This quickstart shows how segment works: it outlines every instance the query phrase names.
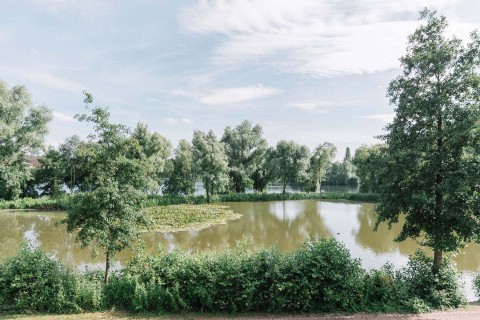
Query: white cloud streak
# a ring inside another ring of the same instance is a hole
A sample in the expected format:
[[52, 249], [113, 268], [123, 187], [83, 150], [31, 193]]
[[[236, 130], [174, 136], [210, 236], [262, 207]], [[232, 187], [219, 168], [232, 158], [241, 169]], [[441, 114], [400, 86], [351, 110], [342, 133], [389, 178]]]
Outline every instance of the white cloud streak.
[[250, 86], [233, 88], [221, 89], [217, 89], [212, 91], [208, 94], [203, 96], [199, 99], [199, 102], [206, 105], [218, 106], [225, 105], [233, 105], [248, 101], [262, 98], [278, 94], [280, 91], [279, 89], [271, 87], [266, 87], [262, 85], [258, 85], [254, 86]]
[[[222, 64], [239, 63], [267, 58], [269, 63], [275, 63], [288, 71], [320, 76], [332, 76], [340, 74], [358, 74], [378, 72], [399, 66], [398, 59], [404, 52], [408, 34], [412, 32], [418, 24], [418, 11], [426, 7], [433, 9], [446, 10], [458, 1], [452, 0], [427, 0], [419, 1], [401, 0], [397, 1], [383, 0], [350, 1], [316, 0], [200, 0], [194, 5], [184, 8], [179, 15], [179, 21], [185, 30], [206, 35], [217, 34], [225, 35], [224, 39], [216, 49], [213, 61]], [[451, 22], [454, 30], [461, 35], [472, 29], [472, 25]]]
[[366, 116], [362, 116], [361, 118], [375, 120], [380, 121], [386, 123], [391, 123], [393, 120], [395, 115], [393, 113], [391, 114], [378, 114]]
[[194, 123], [194, 121], [190, 119], [186, 118], [177, 119], [169, 117], [165, 117], [164, 120], [165, 123], [170, 125], [174, 125], [181, 124], [190, 125]]

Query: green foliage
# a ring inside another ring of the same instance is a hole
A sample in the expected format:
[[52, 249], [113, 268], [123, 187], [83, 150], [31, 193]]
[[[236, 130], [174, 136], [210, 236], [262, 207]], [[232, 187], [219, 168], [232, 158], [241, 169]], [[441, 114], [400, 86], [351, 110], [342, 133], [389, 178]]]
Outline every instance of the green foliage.
[[68, 195], [64, 195], [60, 197], [52, 198], [47, 196], [38, 198], [22, 198], [15, 200], [8, 201], [0, 200], [0, 209], [28, 209], [51, 210], [67, 210], [69, 198]]
[[360, 185], [360, 192], [369, 192], [378, 193], [381, 189], [381, 177], [379, 168], [383, 166], [384, 157], [386, 145], [380, 144], [370, 146], [362, 145], [355, 152], [353, 163], [356, 168], [356, 175], [358, 176]]
[[239, 125], [234, 128], [226, 127], [221, 141], [225, 144], [225, 149], [228, 159], [229, 172], [231, 189], [236, 192], [245, 192], [246, 187], [253, 185], [252, 179], [255, 172], [264, 166], [266, 151], [268, 147], [267, 141], [262, 136], [262, 129], [260, 125], [253, 126], [249, 121], [245, 120]]
[[[140, 257], [132, 262], [107, 285], [105, 292], [108, 305], [112, 307], [138, 311], [174, 312], [183, 311], [219, 311], [238, 312], [268, 310], [273, 311], [352, 311], [362, 289], [363, 272], [357, 260], [353, 260], [345, 248], [334, 240], [312, 239], [292, 253], [281, 254], [277, 249], [267, 249], [251, 252], [242, 246], [219, 253], [201, 253], [193, 255], [178, 251], [156, 257]], [[165, 298], [158, 304], [152, 302], [159, 300], [157, 295]]]
[[7, 86], [4, 82], [0, 81], [0, 190], [0, 199], [13, 200], [18, 199], [27, 182], [33, 178], [31, 171], [26, 162], [27, 156], [37, 153], [43, 146], [45, 137], [48, 131], [48, 124], [52, 118], [51, 112], [44, 106], [34, 107], [30, 94], [24, 86], [16, 86], [10, 89]]
[[170, 253], [161, 252], [156, 256], [141, 254], [133, 259], [120, 271], [112, 275], [107, 285], [103, 281], [103, 273], [96, 271], [78, 273], [70, 271], [39, 250], [25, 244], [20, 250], [17, 257], [9, 258], [0, 264], [0, 311], [66, 313], [103, 310], [112, 308], [135, 312], [178, 313], [191, 312], [247, 312], [251, 311], [292, 312], [425, 312], [437, 309], [456, 308], [466, 303], [461, 291], [460, 276], [446, 259], [440, 273], [432, 274], [433, 260], [420, 251], [411, 257], [407, 266], [397, 271], [389, 263], [380, 269], [367, 272], [360, 267], [360, 260], [351, 258], [347, 249], [335, 240], [311, 238], [293, 252], [281, 253], [278, 248], [251, 250], [252, 242], [247, 239], [238, 242], [236, 247], [219, 252], [203, 252], [193, 253], [177, 250]]
[[56, 197], [60, 195], [64, 192], [62, 188], [64, 184], [64, 169], [62, 165], [61, 154], [60, 152], [50, 147], [43, 156], [39, 159], [40, 167], [35, 170], [35, 181], [36, 185], [40, 192], [40, 195], [44, 196], [45, 195]]
[[207, 201], [208, 203], [210, 200], [210, 196], [225, 190], [228, 185], [228, 159], [225, 150], [224, 144], [218, 140], [213, 131], [209, 131], [207, 135], [200, 131], [195, 130], [192, 142], [193, 148], [193, 154], [194, 170], [202, 180], [206, 191]]
[[[408, 284], [408, 295], [411, 297], [416, 297], [422, 300], [426, 309], [415, 310], [419, 312], [425, 312], [434, 309], [443, 309], [456, 308], [467, 303], [463, 293], [460, 274], [456, 270], [455, 266], [448, 260], [444, 258], [443, 266], [438, 273], [431, 273], [434, 266], [433, 259], [429, 257], [422, 251], [417, 251], [410, 259], [407, 266], [401, 272], [401, 279]], [[415, 309], [414, 304], [410, 308]]]
[[138, 188], [148, 194], [157, 194], [160, 190], [160, 182], [165, 169], [166, 162], [171, 152], [171, 145], [169, 141], [158, 133], [156, 132], [150, 133], [147, 126], [139, 122], [131, 135], [130, 142], [130, 152], [127, 156], [131, 159], [141, 161], [142, 165], [141, 171], [144, 175], [144, 178]]
[[480, 106], [480, 35], [474, 32], [470, 43], [465, 47], [458, 38], [445, 38], [447, 23], [445, 17], [437, 17], [434, 12], [426, 10], [420, 15], [427, 21], [410, 36], [406, 55], [400, 59], [404, 73], [391, 82], [388, 91], [391, 102], [396, 106], [394, 122], [386, 127], [388, 133], [382, 138], [387, 145], [384, 164], [380, 171], [382, 182], [380, 203], [377, 208], [378, 215], [377, 226], [382, 222], [397, 223], [399, 215], [405, 215], [406, 221], [398, 238], [400, 242], [408, 237], [415, 238], [421, 237], [424, 243], [435, 251], [435, 271], [441, 267], [443, 252], [454, 251], [469, 241], [477, 239], [480, 213], [479, 209], [480, 174], [478, 158]]
[[275, 148], [272, 152], [269, 171], [273, 173], [273, 177], [279, 180], [283, 186], [283, 194], [289, 181], [301, 181], [305, 178], [306, 171], [310, 157], [308, 147], [297, 144], [293, 141], [280, 140], [277, 144]]
[[308, 168], [306, 174], [306, 180], [304, 184], [304, 190], [312, 192], [320, 192], [321, 182], [325, 179], [328, 169], [331, 167], [333, 158], [335, 157], [336, 151], [336, 147], [331, 143], [326, 142], [316, 148], [310, 159]]
[[216, 224], [224, 223], [228, 220], [237, 219], [242, 216], [233, 212], [228, 206], [212, 205], [192, 205], [182, 204], [180, 205], [158, 206], [146, 208], [143, 211], [149, 221], [149, 226], [151, 231], [160, 231], [164, 232], [169, 231], [174, 231], [200, 229]]
[[[151, 185], [151, 166], [150, 151], [154, 156], [158, 151], [155, 146], [153, 151], [149, 149], [148, 141], [156, 136], [142, 138], [138, 137], [146, 135], [144, 126], [140, 128], [141, 134], [137, 132], [137, 138], [130, 138], [128, 129], [122, 125], [110, 123], [108, 110], [100, 107], [94, 107], [89, 114], [77, 115], [78, 120], [93, 123], [95, 133], [90, 135], [90, 142], [84, 150], [88, 157], [87, 169], [88, 175], [85, 182], [88, 186], [88, 191], [71, 196], [66, 221], [68, 232], [77, 231], [76, 240], [84, 247], [91, 245], [95, 255], [98, 248], [103, 248], [106, 257], [105, 270], [105, 282], [108, 281], [110, 262], [114, 257], [115, 253], [133, 245], [139, 240], [139, 229], [147, 227], [147, 223], [140, 210], [141, 203], [144, 198], [144, 193]], [[86, 94], [85, 102], [91, 103], [92, 99], [91, 95]], [[142, 147], [142, 141], [147, 144]]]
[[195, 193], [195, 184], [196, 178], [193, 166], [193, 151], [192, 146], [187, 140], [180, 140], [178, 147], [175, 150], [175, 154], [174, 158], [170, 160], [170, 167], [168, 171], [168, 177], [164, 183], [164, 186], [162, 190], [164, 194], [181, 195], [187, 195]]
[[78, 275], [69, 271], [48, 255], [30, 245], [26, 244], [21, 247], [16, 257], [10, 258], [0, 264], [0, 311], [31, 312], [73, 313], [85, 311], [93, 311], [102, 309], [102, 284], [90, 275]]
[[326, 178], [325, 184], [329, 185], [342, 186], [356, 186], [358, 183], [358, 178], [356, 174], [356, 169], [351, 160], [345, 160], [342, 162], [336, 162], [331, 165], [327, 173]]

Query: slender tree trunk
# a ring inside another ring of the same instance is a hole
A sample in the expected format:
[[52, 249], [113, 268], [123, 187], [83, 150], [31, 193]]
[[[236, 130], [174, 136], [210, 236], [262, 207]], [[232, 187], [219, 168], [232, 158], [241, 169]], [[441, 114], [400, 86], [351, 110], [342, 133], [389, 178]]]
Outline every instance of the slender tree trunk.
[[109, 278], [110, 260], [110, 254], [108, 250], [107, 249], [105, 253], [106, 257], [105, 268], [105, 273], [104, 282], [105, 284], [108, 283]]
[[434, 258], [433, 273], [438, 273], [442, 265], [442, 261], [443, 251], [439, 250], [434, 250]]
[[210, 187], [208, 179], [206, 182], [205, 180], [205, 186], [204, 186], [206, 191], [207, 201], [208, 204], [210, 201]]
[[[435, 215], [436, 221], [442, 221], [441, 217], [442, 213], [443, 201], [443, 193], [441, 189], [441, 186], [443, 182], [443, 165], [441, 157], [441, 154], [443, 146], [443, 139], [442, 135], [443, 127], [443, 121], [441, 112], [440, 110], [437, 116], [437, 151], [439, 159], [435, 182]], [[442, 260], [443, 250], [434, 249], [434, 261], [433, 272], [437, 274], [442, 266]], [[439, 230], [437, 232], [441, 233], [443, 231]]]
[[288, 183], [288, 180], [284, 180], [283, 185], [283, 189], [282, 194], [285, 194], [286, 192], [286, 187]]

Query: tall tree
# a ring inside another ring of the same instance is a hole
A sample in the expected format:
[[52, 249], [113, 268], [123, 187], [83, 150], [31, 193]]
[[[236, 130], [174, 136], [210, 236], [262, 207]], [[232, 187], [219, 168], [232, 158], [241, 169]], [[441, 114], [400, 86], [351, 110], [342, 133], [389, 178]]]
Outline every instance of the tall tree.
[[216, 193], [224, 191], [228, 184], [228, 158], [225, 152], [224, 144], [216, 138], [218, 137], [210, 130], [206, 136], [202, 131], [195, 130], [192, 142], [193, 148], [193, 158], [195, 171], [198, 176], [201, 177], [206, 191], [207, 202], [210, 202], [210, 196]]
[[48, 131], [48, 124], [52, 118], [51, 112], [44, 106], [35, 107], [28, 92], [24, 86], [16, 86], [10, 89], [4, 82], [0, 81], [0, 199], [17, 199], [20, 195], [27, 182], [33, 178], [31, 171], [26, 162], [27, 155], [36, 154], [43, 146], [45, 137]]
[[84, 183], [88, 173], [86, 172], [88, 160], [84, 155], [83, 149], [88, 149], [87, 143], [80, 140], [78, 136], [75, 135], [68, 138], [59, 146], [59, 150], [64, 171], [64, 183], [69, 189], [71, 194], [76, 188], [85, 190], [85, 186], [81, 187]]
[[51, 147], [49, 147], [45, 154], [39, 158], [40, 165], [35, 171], [35, 178], [36, 188], [40, 191], [40, 195], [44, 195], [57, 196], [64, 193], [63, 186], [64, 186], [65, 168], [60, 152]]
[[473, 161], [479, 144], [478, 131], [480, 112], [480, 36], [477, 32], [471, 33], [471, 42], [465, 46], [458, 38], [446, 38], [445, 33], [447, 26], [446, 18], [425, 9], [421, 14], [421, 18], [427, 20], [409, 38], [406, 54], [400, 60], [404, 72], [389, 84], [388, 93], [391, 103], [396, 106], [394, 122], [387, 126], [388, 133], [382, 137], [388, 146], [386, 150], [386, 164], [381, 191], [381, 200], [377, 208], [378, 216], [377, 225], [382, 222], [397, 223], [400, 214], [404, 214], [406, 221], [397, 240], [421, 237], [423, 243], [434, 250], [434, 273], [441, 267], [443, 252], [454, 251], [470, 240], [478, 238], [480, 223], [479, 201], [478, 197], [480, 189], [480, 170], [478, 162]]
[[225, 128], [224, 134], [221, 141], [225, 144], [225, 150], [228, 157], [229, 173], [232, 188], [236, 193], [245, 192], [245, 188], [252, 185], [252, 177], [254, 172], [262, 163], [268, 145], [266, 141], [262, 136], [262, 129], [260, 125], [252, 126], [251, 122], [246, 120], [234, 128], [229, 127]]
[[353, 162], [356, 168], [356, 173], [359, 179], [360, 189], [361, 192], [369, 192], [378, 193], [380, 190], [381, 181], [380, 177], [379, 170], [383, 165], [384, 154], [386, 146], [383, 144], [376, 144], [371, 146], [363, 145], [356, 150]]
[[344, 162], [346, 161], [350, 161], [352, 160], [350, 148], [348, 147], [346, 147], [345, 155], [344, 158]]
[[282, 184], [282, 193], [286, 193], [286, 188], [289, 182], [304, 180], [304, 176], [306, 171], [309, 159], [309, 151], [307, 147], [298, 144], [293, 141], [288, 141], [282, 140], [277, 143], [276, 147], [273, 151], [271, 169], [276, 179], [279, 179]]
[[[146, 174], [144, 170], [145, 159], [136, 159], [131, 157], [132, 149], [136, 147], [130, 137], [128, 128], [123, 125], [110, 123], [108, 110], [97, 106], [90, 109], [88, 113], [75, 116], [81, 121], [93, 124], [95, 133], [90, 135], [90, 143], [84, 152], [88, 153], [88, 176], [86, 180], [90, 190], [75, 195], [71, 198], [66, 220], [68, 232], [77, 231], [76, 239], [83, 247], [91, 245], [95, 254], [100, 247], [105, 255], [105, 282], [108, 282], [110, 265], [117, 252], [133, 245], [139, 238], [139, 230], [146, 227], [147, 223], [140, 210], [141, 202], [144, 197], [142, 183]], [[93, 101], [92, 95], [86, 93], [85, 103], [89, 106]]]
[[145, 166], [141, 169], [147, 173], [144, 177], [144, 181], [141, 182], [144, 187], [144, 192], [147, 194], [156, 194], [160, 191], [161, 180], [164, 173], [166, 162], [171, 153], [171, 143], [163, 136], [156, 132], [152, 133], [148, 131], [148, 126], [139, 122], [131, 135], [131, 138], [133, 143], [129, 157], [135, 159], [141, 160], [142, 166]]
[[325, 179], [327, 171], [331, 166], [336, 153], [336, 147], [331, 143], [326, 142], [326, 143], [319, 145], [314, 151], [310, 158], [309, 165], [307, 171], [307, 177], [304, 188], [308, 191], [315, 192], [320, 192], [321, 182]]
[[195, 187], [196, 177], [194, 173], [193, 162], [193, 149], [191, 144], [185, 140], [180, 140], [178, 147], [174, 150], [174, 158], [170, 160], [171, 162], [169, 173], [163, 188], [163, 193], [179, 195], [183, 194], [184, 195], [194, 193]]

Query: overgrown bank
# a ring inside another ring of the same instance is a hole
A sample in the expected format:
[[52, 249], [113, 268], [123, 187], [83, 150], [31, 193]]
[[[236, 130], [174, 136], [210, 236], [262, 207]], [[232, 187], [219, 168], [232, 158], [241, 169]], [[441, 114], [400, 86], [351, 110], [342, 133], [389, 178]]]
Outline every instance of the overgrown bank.
[[[301, 200], [340, 200], [366, 202], [377, 202], [380, 195], [372, 193], [344, 193], [332, 192], [318, 193], [300, 192], [298, 193], [275, 194], [259, 193], [253, 193], [249, 194], [235, 193], [216, 195], [210, 197], [211, 203], [228, 202], [243, 202], [266, 201]], [[23, 198], [11, 201], [0, 200], [0, 209], [28, 209], [51, 210], [66, 210], [68, 206], [68, 195], [54, 198], [50, 197], [30, 198]], [[150, 196], [144, 203], [144, 207], [149, 207], [161, 205], [190, 204], [203, 204], [207, 203], [207, 198], [202, 195], [188, 195], [184, 196], [164, 195]]]
[[292, 252], [282, 253], [276, 248], [252, 251], [247, 241], [234, 248], [220, 252], [206, 252], [191, 254], [181, 251], [162, 253], [157, 256], [139, 256], [126, 265], [124, 269], [111, 277], [109, 283], [104, 286], [102, 273], [92, 272], [82, 274], [69, 270], [37, 249], [24, 246], [17, 257], [9, 258], [0, 264], [0, 310], [12, 312], [38, 312], [69, 313], [114, 309], [135, 312], [147, 311], [165, 313], [204, 312], [247, 312], [251, 311], [292, 312], [424, 312], [434, 309], [455, 308], [465, 303], [458, 274], [453, 266], [447, 263], [435, 276], [431, 271], [433, 261], [420, 252], [411, 258], [407, 266], [397, 271], [390, 264], [378, 270], [367, 271], [361, 268], [359, 259], [352, 259], [348, 250], [335, 240], [311, 239]]

